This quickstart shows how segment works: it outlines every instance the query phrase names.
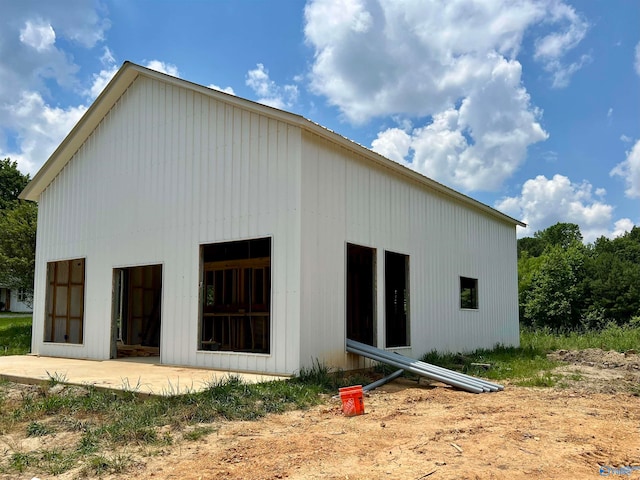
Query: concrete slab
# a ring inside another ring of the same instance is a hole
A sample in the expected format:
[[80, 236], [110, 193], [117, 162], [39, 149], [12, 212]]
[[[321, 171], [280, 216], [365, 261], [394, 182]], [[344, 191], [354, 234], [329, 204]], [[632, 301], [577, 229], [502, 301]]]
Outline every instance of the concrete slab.
[[0, 356], [0, 378], [20, 383], [35, 384], [48, 382], [53, 378], [67, 384], [80, 385], [93, 385], [99, 388], [125, 391], [129, 390], [152, 395], [177, 395], [206, 389], [210, 382], [222, 379], [230, 375], [236, 375], [249, 384], [275, 380], [282, 380], [288, 377], [279, 376], [231, 372], [207, 369], [163, 365], [157, 364], [158, 357], [146, 357], [99, 361], [59, 358], [30, 355], [22, 356]]

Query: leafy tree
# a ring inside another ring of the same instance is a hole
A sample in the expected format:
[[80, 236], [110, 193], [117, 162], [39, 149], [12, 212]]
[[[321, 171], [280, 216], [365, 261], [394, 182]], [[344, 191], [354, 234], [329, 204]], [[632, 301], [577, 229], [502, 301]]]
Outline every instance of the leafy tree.
[[0, 212], [0, 284], [9, 288], [25, 290], [29, 295], [33, 292], [33, 286], [35, 266], [35, 256], [37, 213], [37, 205], [31, 202], [20, 202], [15, 208], [6, 210]]
[[18, 195], [29, 181], [29, 176], [21, 173], [17, 167], [17, 162], [8, 159], [0, 160], [0, 284], [11, 289], [21, 289], [27, 292], [27, 297], [32, 297], [35, 265], [35, 252], [37, 217], [37, 207], [35, 203], [18, 200]]
[[539, 257], [543, 253], [545, 246], [543, 242], [540, 238], [534, 237], [524, 237], [517, 240], [517, 246], [518, 258], [520, 258], [525, 254], [529, 257]]
[[18, 169], [17, 162], [12, 161], [8, 158], [0, 160], [0, 211], [15, 207], [18, 201], [18, 194], [22, 191], [29, 181], [29, 175], [23, 175]]
[[587, 263], [587, 293], [588, 316], [591, 320], [600, 322], [613, 321], [621, 325], [629, 322], [635, 316], [640, 315], [640, 227], [634, 227], [632, 231], [612, 240], [603, 237], [594, 242], [593, 255]]
[[530, 324], [528, 317], [525, 314], [525, 306], [526, 300], [530, 292], [534, 274], [540, 269], [540, 265], [544, 259], [543, 257], [530, 255], [528, 250], [523, 250], [518, 259], [518, 276], [520, 317], [526, 324]]
[[565, 248], [560, 245], [549, 246], [540, 258], [539, 268], [531, 276], [531, 284], [524, 297], [524, 312], [525, 320], [535, 326], [548, 326], [556, 330], [570, 329], [580, 324], [584, 298], [583, 295], [584, 265], [586, 257], [586, 249], [581, 243], [575, 242]]
[[577, 242], [582, 243], [583, 238], [578, 225], [571, 223], [562, 223], [560, 222], [534, 234], [534, 237], [539, 239], [541, 241], [545, 248], [552, 246], [559, 246], [566, 249]]

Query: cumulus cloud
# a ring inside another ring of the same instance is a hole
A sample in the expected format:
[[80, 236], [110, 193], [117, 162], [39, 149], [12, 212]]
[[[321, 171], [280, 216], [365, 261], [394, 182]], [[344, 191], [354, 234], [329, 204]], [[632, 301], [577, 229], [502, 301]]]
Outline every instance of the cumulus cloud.
[[[536, 26], [545, 33], [534, 41], [534, 58], [544, 66], [557, 86], [566, 85], [572, 74], [588, 61], [587, 56], [567, 65], [563, 57], [581, 42], [589, 25], [570, 7], [556, 0], [518, 2], [490, 0], [477, 2], [363, 1], [314, 0], [305, 7], [305, 39], [316, 52], [310, 74], [310, 85], [313, 92], [325, 96], [330, 104], [338, 108], [345, 119], [355, 124], [362, 124], [376, 117], [395, 115], [418, 119], [423, 124], [412, 129], [401, 128], [407, 135], [401, 135], [395, 127], [380, 133], [372, 145], [374, 149], [427, 175], [466, 190], [497, 188], [523, 163], [528, 145], [547, 139], [547, 135], [540, 123], [541, 112], [533, 106], [522, 82], [522, 67], [517, 59], [526, 32]], [[397, 156], [400, 152], [408, 152], [402, 159]]]
[[118, 68], [117, 64], [112, 52], [108, 47], [104, 47], [104, 52], [101, 58], [101, 62], [103, 66], [99, 73], [92, 75], [93, 81], [91, 87], [84, 93], [91, 99], [95, 99], [102, 91], [117, 72]]
[[23, 171], [33, 174], [47, 158], [84, 112], [87, 108], [83, 105], [60, 108], [51, 101], [50, 87], [56, 83], [67, 93], [82, 95], [84, 90], [78, 77], [79, 67], [74, 63], [72, 54], [60, 47], [89, 49], [93, 47], [104, 38], [104, 31], [109, 28], [109, 21], [102, 17], [94, 3], [81, 0], [66, 0], [63, 8], [54, 2], [42, 2], [35, 0], [22, 0], [18, 2], [2, 2], [2, 17], [8, 19], [0, 30], [0, 145], [0, 157], [9, 156], [17, 161]]
[[468, 190], [496, 190], [525, 160], [527, 145], [547, 139], [547, 135], [538, 122], [539, 111], [530, 106], [530, 97], [520, 83], [521, 67], [517, 61], [508, 61], [502, 57], [497, 57], [491, 76], [479, 89], [471, 89], [458, 108], [453, 107], [433, 115], [431, 123], [400, 134], [396, 128], [380, 132], [371, 147], [377, 152], [444, 183]]
[[639, 139], [627, 154], [626, 160], [618, 164], [611, 170], [610, 175], [613, 176], [618, 176], [622, 178], [626, 184], [625, 195], [629, 198], [640, 198], [640, 141]]
[[594, 198], [592, 185], [588, 182], [574, 183], [567, 177], [562, 175], [555, 175], [550, 180], [541, 174], [533, 179], [528, 180], [523, 184], [520, 194], [514, 197], [506, 197], [496, 203], [495, 207], [513, 217], [522, 219], [529, 227], [519, 231], [520, 236], [531, 236], [536, 231], [544, 229], [558, 222], [566, 222], [578, 224], [586, 242], [591, 242], [602, 236], [613, 237], [621, 234], [625, 228], [629, 229], [634, 223], [628, 218], [616, 220], [612, 230], [611, 225], [613, 218], [613, 207], [601, 200], [604, 195], [603, 189], [597, 189], [596, 193], [599, 199]]
[[19, 137], [19, 151], [0, 151], [0, 158], [9, 157], [17, 161], [21, 171], [27, 173], [34, 174], [44, 160], [48, 158], [64, 137], [86, 111], [86, 106], [70, 107], [66, 109], [49, 106], [38, 92], [22, 92], [18, 103], [2, 107], [2, 116], [10, 120]]
[[229, 94], [234, 95], [236, 94], [231, 86], [225, 87], [223, 88], [217, 85], [213, 84], [209, 84], [208, 87], [209, 88]]
[[245, 83], [253, 90], [258, 97], [258, 102], [268, 106], [280, 109], [288, 109], [292, 108], [298, 98], [299, 93], [298, 88], [295, 84], [287, 84], [283, 86], [278, 85], [269, 77], [269, 73], [262, 63], [258, 63], [255, 69], [248, 70]]
[[613, 231], [611, 236], [614, 238], [621, 236], [628, 232], [632, 230], [635, 224], [631, 220], [627, 218], [623, 218], [615, 222]]
[[56, 36], [52, 27], [49, 23], [38, 20], [35, 21], [27, 20], [24, 28], [20, 30], [20, 35], [19, 37], [21, 42], [33, 48], [38, 52], [42, 52], [49, 49], [54, 45]]
[[145, 63], [145, 65], [147, 68], [163, 73], [176, 77], [180, 77], [179, 71], [176, 65], [157, 60], [151, 60]]

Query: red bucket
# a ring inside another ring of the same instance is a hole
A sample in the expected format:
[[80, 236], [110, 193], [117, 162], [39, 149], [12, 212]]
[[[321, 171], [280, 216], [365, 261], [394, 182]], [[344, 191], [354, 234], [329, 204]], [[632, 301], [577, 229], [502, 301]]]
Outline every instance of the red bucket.
[[355, 416], [364, 414], [363, 392], [361, 384], [357, 386], [339, 388], [339, 392], [342, 403], [342, 411], [345, 416]]

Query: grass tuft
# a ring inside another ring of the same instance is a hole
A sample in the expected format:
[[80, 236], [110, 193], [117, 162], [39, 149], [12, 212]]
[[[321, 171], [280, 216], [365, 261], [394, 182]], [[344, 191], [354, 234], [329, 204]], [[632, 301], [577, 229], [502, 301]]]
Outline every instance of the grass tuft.
[[46, 424], [33, 421], [35, 422], [30, 422], [27, 426], [26, 431], [27, 437], [39, 437], [48, 435], [55, 432], [54, 430]]

